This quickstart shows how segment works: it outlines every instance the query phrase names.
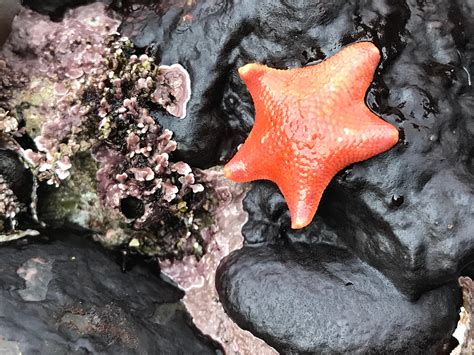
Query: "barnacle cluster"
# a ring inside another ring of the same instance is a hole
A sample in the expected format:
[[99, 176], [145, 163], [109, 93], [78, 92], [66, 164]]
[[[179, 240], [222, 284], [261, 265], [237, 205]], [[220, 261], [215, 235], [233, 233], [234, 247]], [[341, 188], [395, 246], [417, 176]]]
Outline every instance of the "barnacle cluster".
[[[10, 187], [9, 182], [0, 172], [0, 236], [7, 232], [15, 230], [17, 222], [17, 214], [25, 207], [19, 202], [17, 197]], [[19, 131], [19, 127], [17, 119], [7, 111], [0, 107], [0, 147], [3, 149], [18, 149], [14, 139], [16, 135], [22, 134]]]
[[14, 193], [13, 193], [4, 177], [0, 175], [0, 232], [2, 232], [7, 228], [6, 223], [10, 224], [9, 228], [14, 229], [15, 227], [16, 220], [15, 218], [22, 208], [22, 207]]
[[2, 108], [0, 108], [0, 136], [8, 136], [14, 134], [18, 129], [18, 122], [16, 118], [7, 111]]
[[[184, 107], [188, 98], [189, 77], [181, 66], [167, 67], [163, 68], [155, 64], [153, 59], [145, 54], [138, 56], [133, 53], [133, 46], [128, 39], [113, 37], [106, 52], [108, 70], [102, 75], [93, 78], [84, 91], [84, 99], [88, 105], [87, 115], [98, 129], [98, 138], [93, 150], [93, 156], [99, 162], [101, 167], [97, 173], [98, 191], [106, 206], [122, 213], [135, 229], [133, 245], [156, 250], [169, 250], [169, 243], [175, 243], [174, 250], [178, 249], [182, 252], [198, 254], [202, 251], [202, 239], [198, 231], [203, 218], [195, 215], [197, 211], [205, 212], [202, 208], [207, 202], [203, 185], [197, 182], [196, 176], [189, 165], [181, 161], [172, 161], [171, 157], [178, 145], [172, 138], [173, 134], [170, 130], [162, 128], [150, 114], [150, 109], [159, 110], [164, 108], [170, 112], [185, 112]], [[158, 245], [164, 242], [168, 247]]]

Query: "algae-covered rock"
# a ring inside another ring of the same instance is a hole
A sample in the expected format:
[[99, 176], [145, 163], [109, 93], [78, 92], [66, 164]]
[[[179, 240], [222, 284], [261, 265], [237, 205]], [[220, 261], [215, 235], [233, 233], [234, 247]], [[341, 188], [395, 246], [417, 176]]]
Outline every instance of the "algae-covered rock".
[[[71, 224], [92, 230], [101, 242], [110, 247], [127, 246], [143, 254], [171, 258], [181, 258], [187, 255], [201, 256], [205, 248], [200, 229], [209, 223], [208, 203], [210, 198], [194, 169], [185, 162], [175, 159], [174, 154], [177, 145], [173, 138], [173, 132], [160, 126], [149, 113], [152, 109], [175, 114], [178, 119], [185, 119], [187, 102], [190, 95], [190, 77], [181, 65], [162, 66], [151, 57], [139, 53], [130, 41], [115, 32], [119, 24], [118, 15], [108, 11], [103, 4], [99, 3], [67, 11], [62, 20], [57, 22], [25, 8], [14, 23], [12, 37], [0, 53], [0, 70], [5, 73], [0, 90], [0, 108], [12, 118], [1, 123], [17, 122], [19, 127], [12, 138], [35, 177], [42, 184], [39, 204], [41, 219], [53, 226]], [[16, 75], [26, 79], [16, 86]]]

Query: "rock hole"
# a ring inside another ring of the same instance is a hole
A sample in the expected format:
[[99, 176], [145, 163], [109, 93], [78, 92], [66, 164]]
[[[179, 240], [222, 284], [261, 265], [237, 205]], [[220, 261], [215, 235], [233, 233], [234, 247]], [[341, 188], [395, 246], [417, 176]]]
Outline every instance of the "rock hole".
[[121, 200], [120, 205], [120, 209], [123, 215], [127, 218], [132, 219], [136, 219], [140, 217], [144, 214], [144, 206], [142, 201], [137, 198], [129, 196]]
[[391, 202], [394, 207], [398, 207], [402, 205], [404, 202], [404, 196], [396, 194], [395, 193], [392, 197], [392, 198]]

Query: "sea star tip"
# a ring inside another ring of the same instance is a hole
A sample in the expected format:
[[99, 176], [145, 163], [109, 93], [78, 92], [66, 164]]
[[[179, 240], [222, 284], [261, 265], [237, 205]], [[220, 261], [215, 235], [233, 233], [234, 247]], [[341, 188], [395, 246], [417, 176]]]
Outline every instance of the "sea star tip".
[[231, 179], [232, 177], [232, 170], [228, 164], [223, 168], [224, 175], [227, 179]]
[[312, 218], [308, 218], [307, 216], [297, 214], [296, 216], [292, 216], [291, 221], [291, 228], [294, 229], [301, 229], [307, 226], [312, 220]]
[[227, 178], [232, 180], [236, 182], [246, 182], [248, 178], [247, 175], [247, 166], [244, 161], [240, 160], [236, 158], [233, 158], [230, 162], [225, 165], [224, 170], [224, 176]]
[[266, 73], [272, 69], [270, 68], [265, 65], [257, 63], [249, 63], [237, 69], [240, 76], [247, 85], [256, 80], [262, 76]]

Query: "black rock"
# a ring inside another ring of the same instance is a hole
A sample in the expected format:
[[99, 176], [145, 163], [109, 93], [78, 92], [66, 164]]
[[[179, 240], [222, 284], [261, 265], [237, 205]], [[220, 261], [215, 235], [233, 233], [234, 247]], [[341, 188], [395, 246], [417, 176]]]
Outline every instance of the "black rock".
[[0, 3], [0, 47], [2, 46], [10, 34], [12, 21], [20, 9], [20, 0], [2, 0]]
[[460, 294], [457, 284], [453, 283], [425, 293], [415, 303], [409, 300], [382, 274], [345, 250], [322, 244], [312, 248], [304, 244], [294, 243], [286, 246], [272, 246], [246, 247], [230, 255], [220, 267], [218, 271], [217, 287], [225, 309], [241, 327], [260, 337], [280, 352], [292, 354], [449, 354], [452, 347], [451, 335], [457, 325]]
[[28, 7], [35, 11], [45, 15], [49, 15], [53, 20], [60, 20], [64, 14], [66, 10], [83, 5], [90, 4], [88, 3], [98, 2], [95, 0], [24, 0], [23, 5]]
[[381, 271], [406, 293], [415, 298], [425, 291], [456, 279], [461, 269], [474, 259], [474, 154], [474, 122], [471, 115], [474, 110], [474, 97], [469, 74], [473, 69], [473, 43], [474, 26], [466, 19], [474, 15], [474, 7], [464, 2], [438, 1], [436, 5], [408, 1], [410, 14], [403, 33], [404, 49], [390, 60], [390, 64], [384, 67], [368, 97], [374, 109], [385, 117], [395, 113], [405, 136], [402, 143], [386, 154], [354, 166], [348, 174], [333, 182], [332, 189], [328, 191], [320, 217], [328, 225], [352, 248], [357, 255]]
[[83, 236], [76, 236], [68, 232], [47, 242], [26, 245], [22, 242], [0, 248], [0, 333], [2, 337], [0, 344], [0, 353], [45, 354], [173, 354], [214, 354], [220, 349], [201, 335], [191, 324], [191, 319], [180, 302], [184, 293], [160, 279], [158, 268], [140, 263], [130, 271], [123, 273], [110, 255], [101, 250], [99, 246]]

